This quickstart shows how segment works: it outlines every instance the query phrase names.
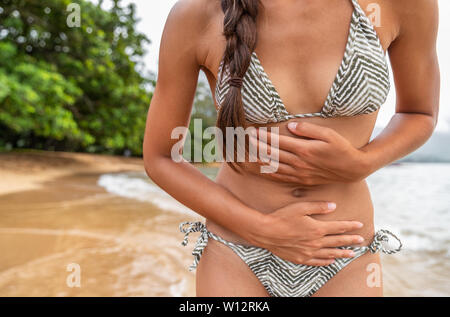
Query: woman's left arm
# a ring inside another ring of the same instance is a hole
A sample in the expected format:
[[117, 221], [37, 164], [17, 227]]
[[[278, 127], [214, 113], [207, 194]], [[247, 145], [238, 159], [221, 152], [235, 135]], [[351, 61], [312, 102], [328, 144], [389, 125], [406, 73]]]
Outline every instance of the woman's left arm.
[[360, 149], [366, 153], [370, 173], [412, 152], [425, 143], [433, 132], [438, 119], [440, 88], [440, 75], [436, 47], [436, 41], [438, 29], [438, 0], [425, 0], [415, 1], [413, 6], [403, 0], [395, 4], [398, 9], [398, 16], [400, 20], [400, 33], [389, 49], [389, 54], [395, 82], [396, 94], [396, 112], [385, 129], [371, 142]]
[[288, 128], [295, 135], [310, 138], [309, 140], [295, 138], [279, 135], [279, 158], [278, 171], [265, 176], [282, 181], [287, 181], [310, 186], [336, 182], [354, 182], [365, 178], [377, 170], [409, 154], [425, 143], [431, 136], [437, 123], [439, 105], [440, 75], [436, 47], [438, 24], [438, 9], [437, 0], [418, 0], [412, 5], [406, 0], [395, 1], [394, 7], [398, 11], [399, 25], [398, 35], [389, 48], [389, 54], [395, 81], [396, 93], [396, 112], [384, 130], [374, 139], [362, 148], [355, 148], [343, 137], [332, 129], [305, 122], [288, 124]]

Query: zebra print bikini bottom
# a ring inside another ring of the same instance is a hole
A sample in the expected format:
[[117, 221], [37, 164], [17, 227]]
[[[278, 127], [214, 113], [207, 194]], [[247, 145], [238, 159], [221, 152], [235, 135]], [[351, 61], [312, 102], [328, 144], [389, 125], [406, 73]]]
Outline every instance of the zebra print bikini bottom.
[[[230, 242], [207, 230], [206, 226], [201, 222], [182, 222], [179, 227], [180, 231], [185, 233], [184, 239], [181, 245], [186, 246], [188, 242], [188, 235], [193, 232], [201, 232], [192, 253], [194, 260], [188, 271], [195, 270], [199, 262], [204, 249], [208, 242], [209, 237], [224, 244], [229, 247], [246, 263], [268, 292], [270, 296], [281, 297], [306, 297], [311, 296], [342, 269], [351, 262], [369, 251], [373, 253], [380, 251], [387, 254], [391, 254], [400, 251], [402, 244], [400, 240], [388, 230], [380, 230], [375, 233], [372, 243], [368, 246], [358, 247], [339, 247], [342, 249], [349, 249], [354, 251], [355, 256], [351, 258], [338, 258], [331, 265], [325, 266], [313, 266], [297, 264], [280, 258], [264, 248], [243, 245]], [[389, 236], [393, 237], [400, 243], [396, 249], [386, 249], [383, 243], [387, 244]]]

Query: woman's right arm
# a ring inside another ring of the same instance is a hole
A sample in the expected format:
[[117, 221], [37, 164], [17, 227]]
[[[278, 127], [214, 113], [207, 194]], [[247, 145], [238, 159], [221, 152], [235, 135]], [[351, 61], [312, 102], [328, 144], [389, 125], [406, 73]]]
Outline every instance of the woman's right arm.
[[202, 41], [201, 34], [205, 33], [207, 15], [202, 13], [205, 9], [198, 6], [199, 1], [180, 1], [172, 8], [165, 26], [161, 42], [157, 82], [148, 113], [144, 142], [144, 161], [147, 174], [155, 183], [180, 202], [203, 216], [211, 219], [216, 222], [233, 231], [241, 233], [253, 230], [253, 224], [261, 222], [261, 214], [255, 210], [248, 208], [223, 187], [210, 180], [188, 162], [184, 161], [177, 163], [171, 157], [172, 148], [180, 140], [171, 138], [172, 131], [178, 127], [186, 127], [189, 123], [191, 111], [197, 85], [199, 72], [207, 49]]
[[[208, 55], [208, 45], [212, 45], [203, 37], [208, 31], [208, 1], [200, 0], [181, 0], [173, 7], [166, 22], [161, 42], [157, 82], [148, 113], [143, 149], [145, 169], [148, 175], [154, 182], [182, 204], [244, 238], [252, 244], [267, 248], [273, 252], [294, 262], [313, 265], [327, 265], [334, 257], [348, 257], [346, 251], [331, 248], [339, 245], [355, 243], [358, 236], [344, 235], [324, 237], [328, 235], [342, 233], [359, 228], [358, 223], [353, 221], [327, 222], [317, 221], [307, 215], [314, 213], [323, 213], [332, 211], [325, 202], [302, 203], [289, 206], [275, 212], [269, 217], [247, 206], [225, 188], [206, 177], [186, 160], [178, 163], [171, 158], [172, 148], [180, 140], [171, 138], [172, 130], [178, 127], [188, 127], [200, 69]], [[277, 237], [275, 242], [270, 236]]]

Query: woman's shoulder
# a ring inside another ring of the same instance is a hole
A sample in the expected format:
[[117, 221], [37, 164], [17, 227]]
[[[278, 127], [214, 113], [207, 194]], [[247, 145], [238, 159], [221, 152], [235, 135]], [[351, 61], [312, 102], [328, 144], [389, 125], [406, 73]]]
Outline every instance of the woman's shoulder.
[[425, 14], [429, 13], [433, 11], [437, 8], [438, 4], [438, 0], [413, 0], [415, 1], [407, 0], [382, 0], [382, 2], [389, 3], [396, 12], [400, 15], [415, 13], [420, 15], [421, 14]]
[[199, 28], [207, 26], [220, 9], [220, 0], [178, 0], [172, 7], [168, 16], [168, 20], [172, 19], [176, 19], [179, 24], [184, 23], [185, 27], [195, 27]]
[[171, 38], [172, 48], [184, 52], [188, 50], [195, 50], [195, 54], [200, 64], [202, 64], [209, 54], [211, 47], [211, 43], [218, 31], [218, 15], [222, 12], [219, 0], [178, 0], [173, 6], [170, 11], [166, 22], [163, 34], [163, 40], [166, 38]]
[[413, 1], [407, 0], [382, 0], [385, 2], [389, 2], [389, 5], [392, 10], [398, 26], [398, 37], [405, 36], [415, 36], [419, 38], [428, 34], [433, 33], [437, 28], [439, 16], [438, 7], [438, 0], [417, 0]]
[[438, 17], [438, 0], [358, 0], [359, 4], [366, 13], [368, 17], [378, 23], [374, 23], [375, 28], [383, 40], [384, 47], [388, 47], [401, 38], [410, 37], [433, 36], [433, 32], [437, 29]]

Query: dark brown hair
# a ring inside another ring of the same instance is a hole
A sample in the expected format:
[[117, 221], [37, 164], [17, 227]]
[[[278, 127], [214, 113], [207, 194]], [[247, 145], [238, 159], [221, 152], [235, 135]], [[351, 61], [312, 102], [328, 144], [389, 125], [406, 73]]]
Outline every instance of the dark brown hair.
[[[224, 137], [224, 150], [226, 147], [226, 127], [241, 127], [246, 128], [246, 123], [241, 91], [242, 80], [250, 64], [252, 54], [256, 46], [257, 40], [257, 35], [256, 20], [258, 13], [260, 2], [259, 0], [221, 0], [221, 6], [224, 13], [223, 34], [226, 39], [226, 47], [223, 58], [223, 71], [228, 67], [230, 76], [230, 84], [228, 92], [224, 98], [219, 111], [216, 125], [222, 130]], [[234, 164], [230, 165], [234, 168]]]

